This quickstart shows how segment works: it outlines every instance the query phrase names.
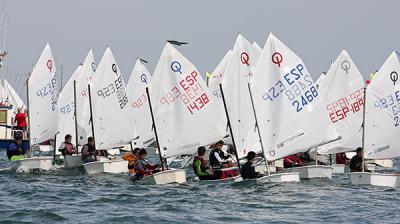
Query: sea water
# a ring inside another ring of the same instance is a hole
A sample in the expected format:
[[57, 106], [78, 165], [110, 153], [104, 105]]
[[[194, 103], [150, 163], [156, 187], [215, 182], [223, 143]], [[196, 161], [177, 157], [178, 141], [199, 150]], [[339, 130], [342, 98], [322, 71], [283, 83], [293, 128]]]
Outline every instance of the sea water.
[[[80, 169], [57, 170], [43, 174], [23, 174], [4, 169], [10, 166], [5, 154], [5, 150], [0, 150], [0, 157], [0, 223], [148, 223], [284, 223], [400, 223], [400, 189], [368, 186], [351, 186], [346, 175], [336, 175], [331, 180], [319, 179], [302, 181], [298, 183], [272, 184], [259, 184], [253, 181], [248, 181], [232, 184], [209, 184], [193, 181], [193, 173], [189, 167], [187, 171], [189, 176], [187, 183], [161, 186], [147, 186], [131, 182], [126, 175], [109, 175], [105, 174], [88, 176]], [[400, 171], [400, 162], [395, 160], [395, 167], [389, 171]]]

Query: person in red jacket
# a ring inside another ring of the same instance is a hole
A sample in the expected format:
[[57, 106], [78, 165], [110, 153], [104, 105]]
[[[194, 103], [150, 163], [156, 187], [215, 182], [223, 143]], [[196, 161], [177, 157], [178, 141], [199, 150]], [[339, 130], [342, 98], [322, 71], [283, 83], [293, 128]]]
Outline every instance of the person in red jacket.
[[26, 138], [27, 124], [27, 120], [26, 122], [27, 117], [26, 112], [22, 112], [22, 108], [18, 108], [17, 113], [15, 116], [14, 123], [14, 125], [16, 125], [15, 129], [23, 132], [23, 137]]
[[343, 151], [342, 153], [337, 153], [336, 156], [336, 164], [343, 164], [348, 165], [349, 163], [349, 157], [348, 159], [346, 155]]
[[300, 159], [300, 155], [302, 154], [298, 153], [297, 154], [291, 155], [284, 157], [284, 168], [289, 168], [293, 167], [302, 166], [304, 165], [304, 162]]
[[151, 174], [155, 173], [160, 171], [155, 169], [159, 167], [159, 165], [157, 164], [153, 165], [147, 161], [147, 153], [146, 149], [142, 148], [139, 153], [139, 158], [135, 161], [134, 166], [134, 168], [136, 172], [136, 176], [137, 180], [141, 179], [146, 176], [153, 175]]

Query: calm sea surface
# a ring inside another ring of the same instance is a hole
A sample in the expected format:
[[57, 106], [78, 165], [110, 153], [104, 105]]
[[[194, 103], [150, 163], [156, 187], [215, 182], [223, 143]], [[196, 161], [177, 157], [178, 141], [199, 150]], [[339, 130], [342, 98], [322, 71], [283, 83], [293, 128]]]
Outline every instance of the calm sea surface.
[[[205, 184], [189, 180], [185, 185], [147, 186], [132, 183], [125, 175], [104, 175], [86, 176], [79, 168], [69, 170], [59, 170], [46, 174], [17, 174], [12, 171], [0, 171], [0, 223], [268, 223], [400, 223], [400, 189], [365, 186], [359, 187], [350, 185], [346, 175], [335, 176], [332, 180], [310, 180], [287, 184], [258, 184], [254, 182], [245, 182], [233, 184]], [[10, 167], [4, 150], [0, 150], [0, 169]], [[395, 160], [395, 167], [391, 170], [400, 171], [400, 162]], [[193, 175], [192, 171], [188, 169], [189, 176]]]

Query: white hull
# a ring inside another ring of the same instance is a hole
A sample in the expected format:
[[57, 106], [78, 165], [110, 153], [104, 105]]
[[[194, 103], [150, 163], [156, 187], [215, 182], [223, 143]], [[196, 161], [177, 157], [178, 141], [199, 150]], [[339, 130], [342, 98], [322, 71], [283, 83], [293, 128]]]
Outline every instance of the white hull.
[[64, 167], [66, 168], [79, 167], [83, 165], [82, 156], [81, 154], [78, 155], [74, 154], [76, 155], [69, 156], [65, 156], [64, 159]]
[[186, 181], [186, 171], [183, 169], [170, 169], [172, 170], [167, 170], [160, 172], [154, 174], [149, 176], [145, 177], [139, 181], [140, 183], [145, 184], [159, 185], [175, 183], [185, 183]]
[[333, 174], [345, 174], [350, 172], [350, 168], [347, 165], [343, 164], [334, 164], [332, 165], [333, 171], [332, 170]]
[[[266, 168], [265, 164], [261, 164], [256, 166], [255, 167], [255, 171], [261, 173], [261, 174], [265, 174], [269, 173], [267, 171], [267, 166]], [[276, 173], [277, 171], [277, 166], [275, 165], [269, 165], [268, 168], [269, 168], [269, 172], [272, 173]]]
[[12, 169], [13, 169], [20, 172], [28, 172], [36, 170], [42, 171], [46, 171], [50, 170], [53, 166], [52, 164], [53, 158], [51, 157], [34, 157], [30, 158], [26, 158], [22, 160], [15, 161], [11, 161], [11, 165]]
[[291, 182], [299, 182], [300, 180], [300, 178], [299, 173], [293, 172], [289, 172], [291, 173], [280, 173], [268, 175], [257, 179], [257, 182], [264, 183], [274, 183]]
[[311, 166], [306, 166], [300, 167], [288, 168], [289, 172], [298, 172], [300, 176], [301, 179], [322, 178], [327, 178], [331, 179], [332, 177], [333, 168], [331, 166], [319, 165], [309, 165]]
[[380, 186], [391, 187], [395, 188], [400, 186], [400, 175], [398, 174], [373, 173], [367, 172], [354, 172], [348, 174], [350, 181], [351, 184], [356, 185], [367, 185]]
[[114, 174], [123, 173], [127, 173], [128, 171], [128, 161], [119, 159], [114, 160], [102, 159], [99, 161], [97, 161], [83, 164], [83, 166], [87, 174], [90, 175], [100, 173], [110, 173]]
[[210, 180], [200, 180], [200, 182], [207, 183], [234, 183], [243, 181], [243, 178], [239, 175], [240, 176], [231, 177], [222, 179]]

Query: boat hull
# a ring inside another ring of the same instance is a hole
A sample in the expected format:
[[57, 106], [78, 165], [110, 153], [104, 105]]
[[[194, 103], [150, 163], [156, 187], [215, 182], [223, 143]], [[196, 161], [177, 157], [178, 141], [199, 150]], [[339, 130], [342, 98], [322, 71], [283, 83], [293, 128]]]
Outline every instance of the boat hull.
[[350, 172], [350, 168], [347, 165], [343, 164], [333, 164], [332, 167], [333, 168], [332, 173], [335, 174], [345, 174]]
[[233, 176], [235, 177], [230, 177], [221, 179], [211, 180], [199, 180], [200, 182], [205, 183], [234, 183], [243, 181], [243, 178], [240, 176]]
[[333, 168], [331, 166], [319, 165], [309, 165], [311, 166], [296, 167], [288, 169], [291, 170], [288, 172], [298, 172], [301, 179], [323, 178], [326, 178], [331, 179], [332, 177]]
[[143, 184], [157, 185], [161, 185], [175, 183], [185, 183], [186, 181], [186, 171], [183, 169], [170, 169], [172, 170], [167, 170], [159, 172], [149, 176], [147, 176], [140, 180], [139, 182]]
[[64, 166], [65, 168], [80, 167], [83, 165], [82, 156], [80, 153], [79, 155], [65, 156], [64, 159]]
[[398, 174], [373, 173], [369, 172], [354, 172], [348, 174], [350, 182], [353, 185], [367, 185], [380, 186], [396, 188], [394, 187], [400, 187], [400, 175]]
[[91, 175], [99, 173], [112, 173], [110, 174], [127, 173], [128, 171], [128, 161], [124, 160], [116, 159], [118, 160], [104, 160], [87, 163], [83, 164], [83, 166], [85, 170], [88, 175]]
[[29, 172], [37, 170], [40, 171], [46, 171], [50, 170], [53, 166], [52, 161], [53, 163], [53, 158], [51, 157], [34, 157], [30, 158], [23, 158], [25, 159], [15, 161], [11, 161], [11, 168], [14, 170], [21, 172]]
[[273, 183], [292, 182], [298, 182], [300, 181], [300, 177], [298, 172], [291, 172], [289, 173], [279, 173], [268, 175], [262, 177], [257, 179], [257, 182], [264, 183]]

